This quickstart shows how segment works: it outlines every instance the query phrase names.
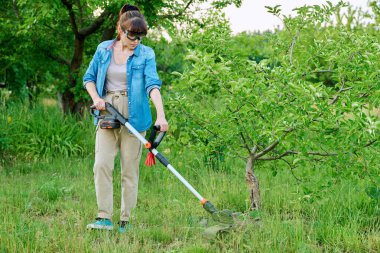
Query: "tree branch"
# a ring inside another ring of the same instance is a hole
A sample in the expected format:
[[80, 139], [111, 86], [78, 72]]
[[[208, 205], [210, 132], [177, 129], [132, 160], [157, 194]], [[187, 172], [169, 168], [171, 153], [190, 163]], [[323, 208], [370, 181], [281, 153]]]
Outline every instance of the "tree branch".
[[[290, 151], [286, 151], [280, 155], [272, 157], [257, 157], [256, 160], [267, 161], [282, 159], [284, 157], [290, 155], [294, 155], [302, 153], [298, 151], [288, 150]], [[309, 155], [326, 157], [331, 156], [335, 156], [339, 155], [336, 153], [332, 153], [315, 151], [311, 151], [306, 153]], [[368, 147], [375, 143], [378, 140], [373, 140], [364, 145], [364, 147]], [[274, 144], [273, 142], [272, 145]]]
[[260, 117], [267, 122], [269, 121], [262, 115], [264, 114], [260, 113], [262, 112], [257, 109], [256, 108], [252, 102], [247, 101], [246, 103], [251, 105], [252, 106], [254, 111], [257, 112]]
[[78, 37], [79, 36], [78, 29], [76, 21], [75, 14], [72, 7], [73, 7], [72, 3], [67, 0], [61, 0], [62, 4], [65, 6], [69, 13], [69, 16], [72, 29], [76, 37]]
[[[277, 140], [275, 141], [268, 146], [262, 151], [255, 155], [255, 159], [257, 159], [263, 156], [274, 149], [279, 143], [279, 140]], [[291, 129], [286, 130], [282, 137], [286, 136], [286, 135], [294, 130], [294, 128], [289, 128]]]
[[283, 158], [279, 158], [286, 163], [290, 168], [291, 173], [295, 179], [299, 182], [302, 182], [302, 180], [295, 175], [294, 172], [294, 166], [291, 165], [293, 164], [291, 164], [286, 160]]
[[190, 6], [193, 2], [195, 0], [191, 0], [186, 4], [185, 8], [178, 13], [177, 14], [169, 15], [170, 14], [159, 16], [161, 18], [165, 18], [172, 19], [177, 18], [183, 15], [185, 12]]
[[[193, 116], [195, 115], [192, 115], [185, 110], [186, 109], [181, 108], [182, 112], [190, 118], [192, 118], [195, 124], [196, 124], [204, 129], [215, 137], [218, 137], [218, 134], [215, 133], [209, 129], [204, 126], [207, 125], [207, 122], [204, 121], [200, 119], [197, 119]], [[203, 123], [198, 122], [198, 120], [202, 122]]]
[[295, 44], [300, 32], [300, 29], [298, 29], [295, 35], [292, 40], [292, 42], [290, 47], [289, 58], [290, 64], [292, 64], [292, 59], [293, 49]]
[[335, 73], [335, 71], [333, 70], [328, 69], [326, 70], [315, 70], [311, 72], [313, 73]]
[[104, 22], [107, 17], [110, 16], [111, 19], [112, 17], [111, 12], [108, 10], [104, 10], [98, 18], [90, 25], [82, 29], [78, 32], [79, 35], [85, 37], [90, 35], [96, 31]]
[[[257, 160], [269, 161], [272, 160], [277, 160], [289, 155], [301, 154], [300, 153], [302, 152], [289, 150], [278, 156], [272, 157], [257, 158]], [[308, 155], [322, 156], [326, 157], [327, 156], [335, 156], [339, 154], [335, 153], [328, 153], [320, 152], [310, 151], [312, 152], [307, 152]]]
[[339, 94], [344, 91], [348, 89], [348, 88], [343, 87], [345, 86], [345, 77], [343, 77], [341, 88], [339, 90], [336, 94], [332, 101], [331, 100], [330, 105], [332, 105], [336, 103], [339, 97]]
[[255, 155], [255, 159], [257, 159], [266, 154], [272, 150], [279, 144], [279, 140], [276, 140], [262, 151]]
[[21, 18], [17, 4], [17, 2], [18, 1], [14, 0], [12, 2], [13, 9], [17, 18], [20, 20], [22, 20], [22, 18]]
[[277, 160], [282, 158], [283, 157], [294, 154], [298, 154], [298, 152], [294, 151], [287, 151], [282, 154], [278, 156], [274, 157], [267, 157], [261, 158], [263, 157], [256, 158], [256, 160], [268, 161], [273, 160]]
[[59, 63], [68, 67], [70, 66], [70, 61], [67, 60], [58, 56], [53, 54], [50, 50], [43, 50], [43, 51], [47, 56], [53, 60], [57, 61]]
[[[249, 147], [248, 141], [246, 140], [245, 136], [241, 130], [239, 130], [239, 134], [243, 141], [244, 147], [247, 149], [248, 153], [251, 153], [251, 151]], [[234, 114], [238, 112], [243, 106], [242, 104], [239, 108], [234, 111], [232, 111], [232, 110], [228, 105], [227, 107], [228, 111], [232, 114]], [[240, 126], [239, 121], [235, 116], [234, 119], [239, 127], [239, 124]], [[250, 137], [248, 136], [250, 135], [246, 134], [248, 138]]]
[[334, 156], [338, 155], [337, 153], [333, 153], [321, 152], [307, 152], [308, 155], [324, 156]]
[[368, 147], [375, 143], [376, 141], [377, 143], [377, 139], [376, 139], [374, 140], [373, 140], [364, 145], [364, 147]]
[[81, 1], [82, 0], [76, 0], [77, 6], [78, 6], [79, 14], [79, 21], [81, 26], [83, 26], [83, 7]]
[[250, 153], [251, 155], [255, 155], [258, 148], [256, 144], [252, 149]]

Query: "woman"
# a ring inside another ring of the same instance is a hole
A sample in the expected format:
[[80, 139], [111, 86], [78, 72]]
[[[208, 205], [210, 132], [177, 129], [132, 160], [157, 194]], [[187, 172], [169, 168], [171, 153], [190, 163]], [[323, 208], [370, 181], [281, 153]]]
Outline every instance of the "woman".
[[[128, 11], [121, 15], [117, 27], [118, 36], [115, 40], [102, 42], [98, 47], [94, 56], [83, 78], [85, 87], [90, 95], [97, 110], [105, 110], [105, 102], [109, 102], [128, 119], [130, 124], [143, 135], [150, 128], [152, 121], [148, 98], [150, 97], [156, 109], [157, 115], [155, 125], [160, 125], [161, 131], [167, 131], [168, 125], [164, 112], [160, 91], [161, 81], [157, 74], [154, 50], [141, 44], [141, 40], [147, 33], [147, 25], [141, 13], [137, 16], [135, 11]], [[114, 168], [114, 161], [116, 154], [120, 150], [121, 170], [121, 197], [120, 232], [125, 232], [130, 228], [129, 219], [132, 209], [136, 206], [137, 198], [139, 164], [143, 145], [123, 126], [119, 129], [101, 129], [98, 124], [96, 134], [95, 161], [93, 169], [98, 210], [98, 216], [95, 222], [87, 225], [88, 228], [112, 230], [113, 198], [112, 172]]]

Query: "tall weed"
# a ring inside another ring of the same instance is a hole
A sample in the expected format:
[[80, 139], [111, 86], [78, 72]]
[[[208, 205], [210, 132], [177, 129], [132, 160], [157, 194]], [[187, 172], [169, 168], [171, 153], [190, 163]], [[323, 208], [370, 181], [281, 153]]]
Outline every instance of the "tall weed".
[[42, 104], [37, 104], [32, 110], [27, 104], [19, 103], [14, 103], [2, 108], [0, 121], [5, 128], [0, 136], [2, 149], [15, 155], [36, 159], [60, 156], [68, 157], [73, 156], [81, 156], [87, 153], [92, 146], [93, 136], [92, 126], [89, 119], [81, 122], [71, 115], [65, 115], [55, 106], [45, 106]]

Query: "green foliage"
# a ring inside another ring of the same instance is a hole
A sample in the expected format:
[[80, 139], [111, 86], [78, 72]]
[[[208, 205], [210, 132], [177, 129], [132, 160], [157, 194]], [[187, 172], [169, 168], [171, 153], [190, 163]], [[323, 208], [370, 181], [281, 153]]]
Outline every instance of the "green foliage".
[[21, 157], [34, 159], [47, 158], [59, 155], [67, 157], [80, 155], [81, 156], [88, 154], [92, 148], [90, 139], [93, 138], [93, 127], [88, 119], [84, 122], [78, 121], [72, 116], [65, 116], [60, 112], [56, 106], [45, 106], [39, 103], [32, 111], [28, 105], [20, 103], [13, 103], [1, 110], [0, 121], [3, 127], [0, 140], [2, 151]]
[[[56, 106], [36, 104], [34, 109], [27, 104], [9, 101], [14, 92], [38, 90], [49, 94], [66, 89], [69, 70], [63, 61], [73, 56], [72, 34], [67, 13], [59, 1], [16, 1], [23, 19], [13, 17], [13, 4], [8, 0], [2, 7], [0, 45], [1, 65], [6, 66], [11, 92], [0, 88], [0, 122], [3, 128], [0, 132], [0, 204], [0, 210], [6, 219], [3, 224], [1, 250], [14, 252], [47, 251], [87, 252], [92, 251], [168, 252], [172, 251], [197, 252], [263, 252], [267, 251], [284, 252], [379, 252], [379, 216], [379, 116], [380, 52], [378, 29], [378, 2], [372, 2], [375, 24], [359, 25], [352, 20], [353, 9], [334, 26], [331, 17], [339, 14], [344, 5], [305, 6], [297, 9], [297, 17], [283, 17], [279, 6], [267, 8], [270, 12], [283, 19], [286, 31], [233, 35], [224, 17], [214, 11], [190, 24], [172, 14], [183, 9], [188, 1], [137, 1], [152, 24], [163, 24], [174, 38], [171, 42], [153, 38], [146, 43], [155, 48], [160, 74], [168, 85], [164, 93], [171, 130], [160, 148], [175, 167], [219, 208], [245, 212], [249, 207], [243, 175], [246, 158], [256, 147], [256, 153], [265, 152], [261, 159], [278, 159], [267, 163], [258, 159], [256, 163], [263, 205], [259, 213], [248, 213], [246, 226], [235, 232], [210, 242], [201, 239], [203, 228], [199, 223], [205, 214], [192, 197], [172, 175], [159, 167], [141, 170], [139, 203], [132, 219], [134, 228], [127, 237], [113, 233], [106, 234], [86, 233], [84, 226], [96, 216], [96, 205], [91, 170], [94, 135], [93, 126], [89, 117], [83, 122], [71, 116], [63, 116]], [[102, 1], [81, 1], [86, 4], [83, 26], [90, 25], [95, 18], [93, 12], [97, 7], [110, 8], [116, 13], [119, 6]], [[84, 65], [88, 64], [101, 35], [100, 31], [87, 39], [84, 54]], [[120, 198], [120, 167], [115, 167], [115, 200]], [[79, 80], [77, 86], [71, 88], [79, 102], [83, 93]], [[214, 1], [214, 6], [220, 7], [241, 1]], [[175, 23], [181, 21], [185, 22], [183, 31], [175, 32]], [[86, 67], [82, 66], [74, 75], [77, 79]], [[75, 1], [73, 13], [80, 14], [80, 9]], [[251, 221], [258, 217], [263, 221], [260, 225]], [[103, 27], [114, 24], [110, 18]], [[272, 144], [276, 146], [266, 153]]]
[[260, 61], [269, 59], [269, 57], [273, 55], [273, 49], [267, 45], [272, 36], [275, 36], [270, 32], [266, 32], [262, 34], [258, 33], [249, 34], [244, 32], [233, 37], [231, 42], [230, 47], [233, 52], [235, 56], [241, 59], [248, 59], [257, 63], [261, 62]]
[[[378, 35], [365, 32], [373, 28], [361, 26], [355, 29], [345, 26], [323, 26], [330, 20], [335, 10], [342, 7], [341, 3], [336, 6], [330, 4], [323, 6], [307, 6], [299, 8], [297, 17], [283, 17], [287, 31], [279, 31], [273, 34], [257, 34], [249, 39], [251, 49], [265, 41], [267, 50], [261, 50], [268, 59], [256, 61], [254, 57], [258, 52], [243, 55], [234, 43], [243, 39], [231, 37], [222, 20], [220, 27], [217, 22], [191, 35], [195, 46], [188, 54], [186, 59], [192, 63], [183, 73], [173, 73], [181, 78], [174, 87], [170, 103], [175, 115], [172, 125], [178, 141], [184, 145], [193, 145], [209, 158], [215, 151], [215, 147], [223, 147], [223, 156], [246, 157], [256, 147], [256, 154], [263, 152], [262, 159], [282, 159], [292, 168], [305, 166], [305, 162], [319, 156], [323, 161], [335, 166], [345, 166], [348, 159], [354, 163], [361, 163], [357, 153], [362, 152], [364, 160], [371, 160], [371, 164], [367, 164], [369, 173], [364, 169], [358, 174], [364, 174], [373, 178], [379, 178], [374, 167], [379, 159], [368, 159], [375, 154], [373, 150], [367, 152], [363, 151], [369, 146], [378, 147], [380, 121], [376, 112], [380, 106], [378, 93], [380, 80], [378, 75], [380, 51], [378, 47], [379, 41]], [[292, 162], [282, 157], [299, 155]]]
[[[50, 1], [33, 1], [27, 0], [13, 1], [7, 0], [0, 8], [0, 27], [2, 32], [0, 36], [0, 55], [1, 73], [7, 73], [6, 85], [8, 89], [15, 91], [15, 95], [22, 98], [30, 97], [34, 98], [40, 95], [57, 93], [62, 96], [63, 109], [67, 112], [78, 112], [81, 101], [90, 99], [88, 95], [82, 88], [82, 77], [93, 55], [97, 45], [103, 40], [114, 38], [115, 26], [120, 8], [124, 5], [126, 1], [102, 1], [96, 0], [62, 1], [58, 0]], [[164, 27], [170, 32], [176, 31], [180, 23], [198, 24], [200, 18], [193, 17], [189, 10], [194, 9], [207, 0], [188, 1], [178, 0], [174, 1], [158, 0], [153, 1], [141, 0], [127, 2], [139, 6], [151, 27]], [[214, 0], [210, 2], [218, 11], [230, 4], [240, 5], [242, 0]], [[173, 66], [177, 70], [183, 70], [177, 63], [168, 64], [163, 61], [160, 70], [171, 71]], [[166, 82], [171, 84], [171, 78], [166, 75], [162, 75]]]
[[163, 88], [165, 89], [163, 93], [165, 93], [167, 88], [170, 87], [177, 78], [170, 73], [175, 72], [182, 72], [186, 63], [185, 61], [186, 49], [187, 44], [184, 41], [177, 38], [173, 38], [170, 42], [163, 38], [158, 39], [152, 38], [153, 39], [145, 38], [143, 44], [152, 47], [155, 51], [157, 66], [158, 73], [160, 78], [164, 81]]

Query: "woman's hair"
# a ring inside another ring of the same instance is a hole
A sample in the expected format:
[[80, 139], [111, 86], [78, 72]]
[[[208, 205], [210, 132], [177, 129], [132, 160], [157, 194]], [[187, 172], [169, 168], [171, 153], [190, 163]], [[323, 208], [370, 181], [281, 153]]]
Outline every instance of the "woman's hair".
[[140, 12], [140, 9], [138, 7], [133, 5], [126, 4], [120, 9], [119, 13], [119, 17], [120, 19], [121, 15], [127, 12], [131, 11], [135, 11]]
[[[120, 9], [118, 22], [117, 23], [117, 27], [119, 27], [119, 25], [122, 30], [129, 31], [135, 33], [135, 31], [142, 31], [137, 33], [139, 35], [146, 35], [147, 31], [147, 25], [144, 17], [137, 6], [126, 4]], [[142, 19], [140, 20], [136, 20], [131, 24], [127, 24], [127, 21], [133, 18], [137, 18]], [[120, 40], [120, 36], [121, 36], [119, 29], [118, 28], [117, 40]], [[142, 23], [141, 20], [143, 21]]]
[[[126, 12], [120, 17], [119, 24], [122, 31], [123, 32], [127, 31], [134, 35], [139, 36], [145, 36], [147, 33], [148, 28], [145, 20], [142, 15], [140, 16], [129, 17], [128, 12]], [[120, 30], [118, 33], [118, 39], [120, 39]]]

